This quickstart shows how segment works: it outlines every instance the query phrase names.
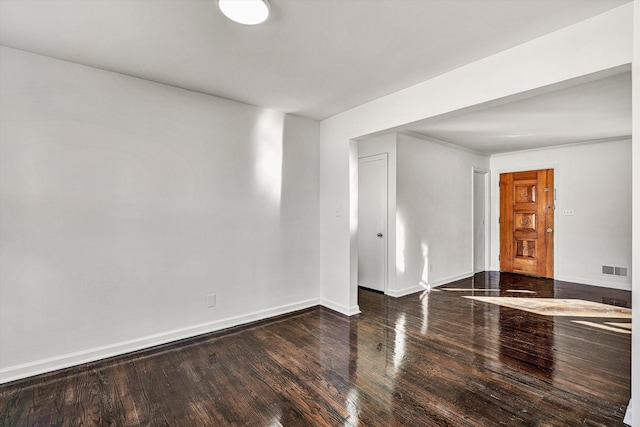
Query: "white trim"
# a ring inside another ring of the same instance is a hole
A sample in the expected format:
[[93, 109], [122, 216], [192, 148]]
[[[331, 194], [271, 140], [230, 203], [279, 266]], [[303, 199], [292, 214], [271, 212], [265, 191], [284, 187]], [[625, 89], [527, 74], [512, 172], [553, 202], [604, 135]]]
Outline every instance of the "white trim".
[[216, 331], [290, 313], [312, 307], [320, 305], [320, 299], [310, 299], [294, 303], [215, 321], [172, 330], [135, 339], [66, 354], [0, 369], [0, 384], [17, 380], [74, 366], [88, 363], [133, 352]]
[[567, 276], [556, 276], [553, 280], [569, 282], [585, 285], [595, 286], [607, 288], [623, 290], [627, 291], [631, 291], [631, 284], [629, 283], [614, 282], [603, 280], [595, 280], [575, 277]]
[[491, 155], [487, 153], [453, 143], [434, 138], [418, 132], [407, 130], [402, 130], [397, 132], [399, 134], [430, 142], [454, 149], [474, 154], [485, 157], [490, 157]]
[[474, 274], [471, 270], [471, 272], [467, 272], [462, 274], [456, 275], [430, 282], [429, 284], [431, 287], [435, 287], [439, 286], [460, 280], [472, 277], [474, 276]]
[[386, 160], [389, 153], [385, 152], [381, 152], [379, 153], [363, 156], [358, 158], [359, 163], [370, 162], [381, 160]]
[[320, 304], [324, 307], [337, 312], [344, 315], [349, 316], [355, 315], [361, 312], [358, 305], [352, 306], [353, 307], [348, 307], [326, 299], [321, 299]]
[[571, 143], [559, 144], [549, 146], [532, 148], [533, 149], [519, 150], [508, 151], [497, 153], [491, 154], [490, 157], [498, 157], [511, 155], [525, 153], [540, 151], [573, 147], [578, 146], [588, 145], [612, 142], [619, 141], [631, 140], [633, 135], [622, 135], [620, 136], [591, 140], [575, 142]]
[[[460, 280], [469, 278], [474, 276], [475, 273], [471, 272], [467, 272], [462, 274], [451, 276], [434, 281], [429, 282], [428, 286], [432, 287], [436, 287]], [[395, 290], [389, 291], [386, 295], [396, 298], [419, 292], [425, 291], [427, 288], [425, 285], [421, 284], [410, 288], [406, 288], [401, 290]]]
[[[632, 186], [632, 262], [631, 266], [633, 321], [636, 325], [632, 333], [631, 392], [632, 399], [629, 403], [625, 420], [629, 425], [640, 426], [640, 361], [638, 357], [640, 353], [640, 308], [640, 260], [640, 0], [635, 0], [633, 4], [633, 38], [632, 73]], [[632, 417], [632, 405], [635, 409], [635, 417]]]
[[412, 294], [418, 292], [422, 292], [426, 289], [423, 285], [419, 285], [409, 288], [407, 288], [399, 290], [388, 290], [386, 294], [387, 295], [391, 297], [397, 298]]

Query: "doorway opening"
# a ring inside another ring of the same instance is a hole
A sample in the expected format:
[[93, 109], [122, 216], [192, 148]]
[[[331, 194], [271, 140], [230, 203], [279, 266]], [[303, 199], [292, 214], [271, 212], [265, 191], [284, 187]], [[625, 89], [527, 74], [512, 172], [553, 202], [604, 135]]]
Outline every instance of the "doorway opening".
[[473, 172], [473, 264], [473, 272], [476, 273], [487, 271], [487, 267], [489, 262], [489, 239], [486, 237], [489, 236], [489, 188], [489, 175], [488, 171], [474, 169]]

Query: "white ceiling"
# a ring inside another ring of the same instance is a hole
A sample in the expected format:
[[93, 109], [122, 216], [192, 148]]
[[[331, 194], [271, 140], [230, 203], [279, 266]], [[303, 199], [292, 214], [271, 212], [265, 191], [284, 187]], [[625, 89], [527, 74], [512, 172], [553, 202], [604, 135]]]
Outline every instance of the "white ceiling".
[[620, 73], [592, 81], [558, 89], [521, 99], [442, 118], [436, 118], [409, 125], [405, 129], [449, 143], [459, 145], [486, 154], [492, 154], [546, 147], [558, 145], [631, 136], [632, 126], [631, 72], [626, 68]]
[[[611, 9], [630, 0], [270, 0], [273, 15], [264, 25], [248, 27], [230, 22], [219, 13], [215, 0], [0, 0], [0, 41], [3, 45], [264, 107], [317, 119], [323, 119], [471, 62]], [[465, 125], [480, 137], [473, 144], [489, 144], [491, 151], [501, 149], [499, 145], [518, 132], [533, 133], [534, 115], [518, 127], [507, 119], [509, 114], [520, 115], [529, 108], [550, 112], [543, 101], [526, 103], [494, 111], [478, 112], [457, 123], [451, 121], [431, 124], [416, 130], [442, 138], [451, 138], [463, 145], [469, 136]], [[568, 111], [569, 100], [560, 94], [563, 111]], [[598, 96], [609, 95], [605, 89], [593, 88]], [[501, 140], [493, 137], [506, 131]], [[601, 107], [600, 114], [610, 111]]]

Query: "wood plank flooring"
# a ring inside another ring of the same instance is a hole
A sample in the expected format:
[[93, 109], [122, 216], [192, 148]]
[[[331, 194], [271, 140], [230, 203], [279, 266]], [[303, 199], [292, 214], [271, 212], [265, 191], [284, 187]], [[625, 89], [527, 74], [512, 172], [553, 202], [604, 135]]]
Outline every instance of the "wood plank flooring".
[[[631, 293], [509, 274], [483, 273], [427, 292], [395, 299], [361, 289], [359, 293], [360, 315], [349, 318], [320, 307], [120, 357], [11, 383], [0, 387], [0, 426], [483, 426], [621, 426], [630, 393], [630, 335], [571, 322], [574, 317], [550, 317], [463, 298], [466, 294], [520, 298], [578, 298], [599, 302], [604, 300], [630, 305]], [[621, 321], [620, 319], [586, 319], [592, 322]], [[470, 291], [445, 291], [446, 287]]]

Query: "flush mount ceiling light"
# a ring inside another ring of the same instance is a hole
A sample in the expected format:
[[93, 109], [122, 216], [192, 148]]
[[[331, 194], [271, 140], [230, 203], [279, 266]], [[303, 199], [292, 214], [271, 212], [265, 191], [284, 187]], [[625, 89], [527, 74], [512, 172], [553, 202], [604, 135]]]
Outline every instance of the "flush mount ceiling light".
[[255, 25], [263, 22], [268, 18], [270, 10], [268, 0], [218, 0], [218, 5], [223, 14], [230, 19], [236, 22], [247, 25]]

